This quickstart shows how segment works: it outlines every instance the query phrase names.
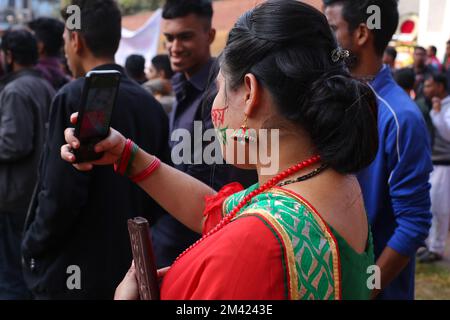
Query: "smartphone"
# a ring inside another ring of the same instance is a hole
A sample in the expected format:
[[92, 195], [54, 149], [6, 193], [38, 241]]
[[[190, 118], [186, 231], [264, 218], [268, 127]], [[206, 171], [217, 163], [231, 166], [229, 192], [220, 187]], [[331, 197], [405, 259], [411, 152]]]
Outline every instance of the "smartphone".
[[113, 70], [107, 70], [103, 71], [92, 71], [87, 74], [83, 90], [81, 104], [79, 110], [78, 120], [75, 130], [75, 136], [80, 140], [80, 148], [73, 151], [77, 163], [90, 162], [100, 159], [103, 155], [102, 153], [96, 153], [94, 149], [96, 144], [105, 139], [109, 135], [112, 114], [115, 107], [119, 87], [121, 78], [121, 72]]

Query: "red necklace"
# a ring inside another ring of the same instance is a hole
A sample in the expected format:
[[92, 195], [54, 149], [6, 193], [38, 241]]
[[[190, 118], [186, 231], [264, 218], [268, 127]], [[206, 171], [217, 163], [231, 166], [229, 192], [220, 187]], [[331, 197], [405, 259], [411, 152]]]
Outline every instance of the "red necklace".
[[320, 156], [316, 155], [309, 159], [294, 166], [279, 174], [275, 177], [256, 190], [253, 191], [244, 198], [232, 211], [232, 212], [222, 219], [220, 223], [196, 242], [193, 244], [182, 253], [178, 257], [175, 261], [175, 263], [182, 257], [207, 238], [219, 231], [233, 220], [236, 216], [239, 211], [250, 202], [253, 198], [266, 191], [272, 188], [282, 181], [298, 172], [303, 169], [313, 165], [317, 163], [321, 160]]

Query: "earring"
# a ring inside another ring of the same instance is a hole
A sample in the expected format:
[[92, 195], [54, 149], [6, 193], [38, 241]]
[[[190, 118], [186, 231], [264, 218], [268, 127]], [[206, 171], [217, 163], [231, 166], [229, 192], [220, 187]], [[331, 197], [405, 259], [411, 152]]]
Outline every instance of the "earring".
[[244, 124], [237, 130], [232, 134], [232, 138], [236, 141], [242, 144], [245, 144], [251, 142], [256, 142], [256, 136], [254, 132], [251, 132], [254, 130], [250, 130], [247, 125], [248, 121], [248, 117], [249, 116], [245, 115]]

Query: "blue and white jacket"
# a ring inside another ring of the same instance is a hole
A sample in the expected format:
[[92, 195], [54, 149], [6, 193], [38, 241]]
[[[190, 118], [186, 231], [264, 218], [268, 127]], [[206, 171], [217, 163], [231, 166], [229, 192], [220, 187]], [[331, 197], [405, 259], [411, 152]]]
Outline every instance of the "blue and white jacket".
[[427, 237], [431, 224], [429, 176], [432, 170], [431, 151], [430, 141], [425, 122], [418, 108], [410, 98], [395, 82], [388, 67], [384, 66], [371, 84], [379, 103], [378, 122], [380, 145], [379, 150], [376, 158], [372, 165], [359, 174], [358, 178], [362, 188], [366, 207], [373, 233], [376, 259], [380, 256], [386, 246], [405, 256], [411, 257], [411, 262], [393, 282], [380, 294], [380, 299], [414, 299], [415, 253]]

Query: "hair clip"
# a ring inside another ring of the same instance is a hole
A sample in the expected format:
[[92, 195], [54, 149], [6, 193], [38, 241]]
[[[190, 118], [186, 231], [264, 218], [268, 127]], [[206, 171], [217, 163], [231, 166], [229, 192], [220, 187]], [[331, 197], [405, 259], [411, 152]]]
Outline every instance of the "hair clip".
[[334, 63], [337, 63], [338, 61], [346, 59], [350, 57], [350, 53], [349, 50], [345, 50], [341, 48], [337, 48], [332, 51], [331, 58]]

